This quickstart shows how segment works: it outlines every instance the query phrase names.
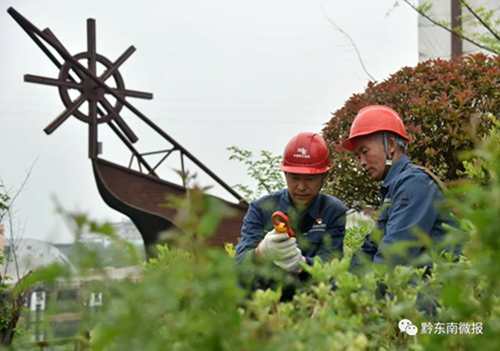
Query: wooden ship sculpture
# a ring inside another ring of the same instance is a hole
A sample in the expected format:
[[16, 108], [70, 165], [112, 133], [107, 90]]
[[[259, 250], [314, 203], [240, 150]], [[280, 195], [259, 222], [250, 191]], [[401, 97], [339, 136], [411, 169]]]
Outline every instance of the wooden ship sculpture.
[[[167, 195], [185, 196], [188, 190], [185, 181], [188, 175], [184, 161], [189, 160], [229, 193], [236, 201], [232, 202], [221, 199], [231, 210], [232, 216], [223, 218], [214, 234], [209, 240], [209, 244], [218, 246], [228, 242], [234, 243], [238, 237], [242, 219], [248, 205], [240, 195], [185, 148], [130, 103], [126, 98], [153, 99], [153, 94], [127, 89], [118, 68], [134, 53], [135, 49], [132, 45], [113, 62], [96, 51], [96, 24], [94, 19], [87, 19], [87, 51], [72, 55], [49, 28], [39, 29], [11, 6], [7, 11], [12, 17], [47, 56], [60, 71], [57, 79], [26, 74], [23, 81], [57, 87], [65, 110], [44, 129], [45, 133], [51, 134], [72, 115], [88, 125], [88, 156], [91, 161], [98, 191], [107, 205], [129, 217], [141, 234], [147, 253], [151, 254], [151, 249], [158, 240], [160, 232], [177, 227], [182, 232], [176, 222], [176, 209], [163, 206]], [[99, 157], [98, 127], [106, 123], [132, 154], [127, 167]], [[158, 151], [140, 153], [134, 145], [139, 139], [120, 114], [124, 107], [161, 137], [168, 146]], [[158, 167], [169, 157], [176, 153], [180, 155], [180, 174], [184, 184], [180, 185], [163, 179], [158, 174]], [[147, 162], [146, 158], [151, 155], [162, 156], [154, 166]], [[88, 103], [88, 113], [83, 113], [80, 109], [84, 103]], [[104, 73], [98, 74], [97, 65], [104, 66]], [[106, 80], [112, 80], [114, 84], [108, 84]], [[110, 102], [109, 98], [114, 98], [115, 103]], [[135, 163], [138, 169], [132, 169]]]

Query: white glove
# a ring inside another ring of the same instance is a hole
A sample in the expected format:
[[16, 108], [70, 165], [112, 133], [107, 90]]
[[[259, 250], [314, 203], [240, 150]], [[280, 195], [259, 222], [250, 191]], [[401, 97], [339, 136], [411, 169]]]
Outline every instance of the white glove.
[[283, 259], [273, 260], [274, 264], [278, 266], [284, 270], [291, 273], [297, 273], [301, 271], [301, 267], [300, 263], [305, 262], [305, 258], [304, 258], [300, 249], [296, 248], [292, 254], [290, 256], [282, 258]]
[[294, 255], [297, 248], [296, 239], [288, 237], [287, 233], [278, 233], [274, 230], [268, 232], [258, 245], [256, 249], [256, 254], [260, 257], [267, 259], [274, 260], [281, 260], [285, 258], [288, 258]]

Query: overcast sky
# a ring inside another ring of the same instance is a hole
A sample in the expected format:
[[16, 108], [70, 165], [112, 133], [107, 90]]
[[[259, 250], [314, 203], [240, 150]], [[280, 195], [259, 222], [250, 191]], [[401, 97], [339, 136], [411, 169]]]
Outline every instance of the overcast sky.
[[[362, 92], [368, 81], [348, 40], [328, 22], [326, 15], [350, 35], [357, 44], [370, 73], [380, 82], [403, 66], [414, 66], [417, 62], [417, 15], [403, 4], [394, 7], [395, 0], [318, 1], [314, 0], [258, 0], [110, 1], [14, 0], [4, 1], [0, 19], [0, 41], [2, 45], [0, 76], [1, 135], [0, 140], [0, 178], [12, 192], [19, 186], [30, 166], [36, 161], [30, 179], [15, 204], [15, 229], [20, 236], [67, 242], [72, 237], [55, 210], [54, 197], [68, 210], [86, 211], [92, 218], [119, 221], [125, 217], [105, 205], [97, 191], [87, 154], [87, 125], [72, 117], [48, 137], [42, 130], [64, 109], [56, 88], [22, 82], [25, 73], [57, 78], [58, 70], [5, 11], [12, 6], [42, 30], [49, 26], [72, 54], [86, 51], [86, 19], [90, 17], [97, 21], [97, 51], [113, 61], [132, 44], [138, 50], [120, 69], [127, 88], [155, 93], [153, 100], [129, 99], [134, 105], [196, 156], [229, 184], [251, 183], [243, 167], [228, 158], [227, 146], [235, 145], [255, 151], [265, 149], [279, 154], [290, 137], [301, 131], [320, 131], [330, 117], [352, 94]], [[103, 157], [126, 164], [130, 156], [101, 124], [99, 131], [104, 150]], [[130, 114], [125, 112], [123, 116], [139, 135], [141, 152], [166, 148]]]

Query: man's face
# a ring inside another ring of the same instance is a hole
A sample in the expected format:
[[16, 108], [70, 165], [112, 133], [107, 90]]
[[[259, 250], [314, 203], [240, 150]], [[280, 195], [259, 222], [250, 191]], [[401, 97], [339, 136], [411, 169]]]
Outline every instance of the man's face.
[[385, 154], [382, 139], [379, 135], [369, 135], [367, 136], [359, 137], [354, 140], [354, 153], [360, 165], [373, 180], [383, 180], [385, 169]]
[[285, 173], [288, 191], [295, 205], [302, 208], [308, 206], [319, 192], [322, 186], [324, 174], [309, 175], [290, 173]]

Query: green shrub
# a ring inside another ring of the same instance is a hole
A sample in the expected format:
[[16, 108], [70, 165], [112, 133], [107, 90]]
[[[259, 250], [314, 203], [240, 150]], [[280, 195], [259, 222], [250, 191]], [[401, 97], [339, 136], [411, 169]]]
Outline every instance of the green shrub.
[[[460, 227], [454, 230], [450, 238], [465, 238], [464, 255], [457, 263], [450, 256], [431, 251], [434, 263], [432, 276], [422, 280], [424, 269], [398, 266], [393, 269], [380, 265], [373, 265], [363, 272], [354, 274], [350, 269], [350, 259], [367, 230], [366, 226], [354, 227], [347, 232], [344, 258], [323, 263], [316, 261], [313, 266], [305, 267], [312, 278], [299, 289], [291, 301], [281, 302], [281, 289], [256, 290], [249, 296], [239, 287], [236, 266], [233, 258], [221, 249], [208, 249], [204, 243], [206, 236], [194, 236], [200, 227], [206, 234], [226, 211], [208, 200], [198, 191], [185, 200], [173, 201], [182, 209], [186, 232], [192, 234], [177, 241], [177, 247], [158, 247], [157, 257], [143, 265], [141, 278], [135, 282], [106, 280], [102, 282], [108, 298], [99, 318], [84, 315], [82, 327], [90, 329], [90, 347], [97, 350], [257, 350], [262, 351], [317, 350], [496, 350], [500, 333], [500, 280], [500, 239], [497, 222], [500, 212], [500, 125], [493, 119], [494, 128], [489, 138], [470, 156], [468, 170], [477, 175], [479, 167], [489, 176], [460, 185], [447, 195], [460, 220]], [[418, 336], [411, 336], [399, 331], [398, 322], [403, 318], [411, 320], [419, 329]], [[52, 280], [69, 274], [52, 269], [33, 274], [37, 280]], [[109, 235], [107, 228], [78, 216], [72, 217], [80, 223], [77, 228], [88, 225]], [[457, 326], [480, 322], [482, 330], [476, 329], [469, 335]], [[436, 332], [438, 325], [445, 327], [442, 336]], [[87, 269], [90, 261], [81, 259]], [[385, 285], [385, 294], [380, 290]]]
[[[241, 305], [241, 316], [237, 330], [227, 327], [231, 332], [231, 345], [245, 345], [245, 350], [335, 350], [396, 349], [430, 350], [447, 349], [495, 349], [500, 333], [498, 283], [499, 239], [495, 219], [500, 213], [500, 202], [496, 200], [500, 191], [500, 147], [499, 128], [495, 127], [486, 143], [473, 154], [475, 167], [486, 170], [489, 177], [480, 182], [472, 181], [457, 188], [454, 193], [449, 194], [451, 204], [461, 217], [461, 226], [450, 238], [467, 238], [468, 242], [464, 249], [465, 256], [458, 262], [453, 262], [452, 257], [433, 252], [435, 265], [433, 275], [427, 279], [422, 279], [423, 269], [401, 266], [391, 269], [381, 266], [373, 266], [361, 275], [354, 274], [349, 270], [351, 253], [358, 247], [366, 228], [357, 226], [347, 232], [345, 258], [322, 264], [318, 261], [308, 269], [312, 278], [295, 296], [293, 300], [285, 303], [280, 302], [280, 290], [257, 290], [250, 299], [238, 302], [238, 298], [227, 298], [227, 305]], [[456, 325], [481, 322], [482, 332], [476, 330], [470, 335], [450, 331], [443, 335], [435, 334], [434, 330], [422, 333], [423, 325]], [[416, 338], [400, 332], [397, 324], [403, 318], [410, 319], [422, 331]], [[423, 308], [431, 305], [437, 306], [435, 315], [424, 312]], [[380, 282], [387, 286], [387, 294], [379, 296]], [[336, 291], [331, 288], [331, 279], [335, 279]], [[190, 274], [187, 279], [193, 280]]]
[[254, 182], [257, 183], [255, 189], [251, 186], [240, 184], [234, 186], [235, 190], [240, 191], [247, 202], [255, 200], [264, 195], [269, 194], [284, 188], [285, 184], [284, 178], [279, 166], [282, 160], [282, 155], [275, 155], [269, 151], [265, 150], [261, 150], [257, 159], [254, 159], [255, 155], [249, 150], [241, 148], [237, 146], [231, 146], [226, 149], [230, 152], [229, 160], [234, 160], [246, 167], [247, 173]]

